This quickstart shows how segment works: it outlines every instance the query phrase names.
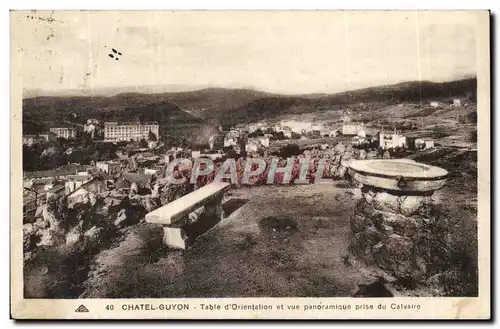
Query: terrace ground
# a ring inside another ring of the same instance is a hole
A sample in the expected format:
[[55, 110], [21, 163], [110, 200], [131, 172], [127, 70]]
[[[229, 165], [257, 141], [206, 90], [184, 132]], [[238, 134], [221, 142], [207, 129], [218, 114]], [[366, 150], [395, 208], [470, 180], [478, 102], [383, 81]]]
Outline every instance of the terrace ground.
[[[228, 193], [224, 208], [230, 215], [214, 228], [198, 238], [192, 247], [184, 251], [175, 251], [165, 248], [160, 250], [151, 248], [150, 235], [147, 227], [139, 234], [127, 238], [115, 248], [104, 251], [96, 257], [95, 273], [103, 273], [88, 280], [83, 297], [95, 298], [184, 297], [334, 297], [351, 296], [359, 289], [358, 285], [373, 282], [378, 274], [376, 269], [365, 267], [359, 263], [349, 264], [345, 260], [349, 243], [350, 225], [349, 220], [355, 203], [354, 192], [341, 181], [323, 185], [291, 186], [263, 186], [233, 190]], [[476, 211], [462, 201], [475, 197], [471, 181], [467, 189], [463, 189], [464, 181], [456, 182], [454, 178], [450, 185], [441, 191], [439, 199], [450, 207], [454, 216], [464, 216], [471, 222], [476, 220]], [[429, 292], [411, 292], [392, 286], [394, 295], [424, 295]]]

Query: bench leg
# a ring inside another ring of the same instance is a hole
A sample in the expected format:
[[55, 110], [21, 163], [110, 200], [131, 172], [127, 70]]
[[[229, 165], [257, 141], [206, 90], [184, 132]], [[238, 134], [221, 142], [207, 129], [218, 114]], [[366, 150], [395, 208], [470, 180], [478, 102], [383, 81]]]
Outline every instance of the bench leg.
[[164, 232], [163, 243], [169, 247], [177, 249], [186, 249], [186, 235], [183, 229], [182, 228], [168, 227], [164, 226], [163, 228]]
[[214, 216], [218, 219], [216, 220], [220, 220], [224, 219], [224, 214], [222, 204], [222, 196], [220, 197], [206, 205], [205, 206], [206, 211], [210, 216]]

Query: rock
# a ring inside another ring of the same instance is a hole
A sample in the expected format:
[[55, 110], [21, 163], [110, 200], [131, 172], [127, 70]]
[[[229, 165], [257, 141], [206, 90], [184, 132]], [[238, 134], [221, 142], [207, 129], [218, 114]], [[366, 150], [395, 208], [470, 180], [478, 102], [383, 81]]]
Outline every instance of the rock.
[[150, 212], [158, 208], [159, 207], [159, 203], [156, 198], [150, 197], [144, 197], [146, 198], [141, 198], [142, 200], [141, 204], [145, 209], [148, 212]]
[[390, 234], [385, 240], [383, 246], [374, 251], [373, 256], [378, 266], [383, 269], [388, 271], [395, 276], [401, 278], [406, 278], [411, 277], [411, 275], [414, 271], [413, 246], [413, 241], [409, 238], [400, 236], [396, 234]]
[[411, 274], [411, 278], [416, 281], [421, 281], [425, 280], [427, 273], [427, 264], [424, 258], [417, 256], [416, 257], [415, 262], [415, 266], [414, 270]]
[[347, 168], [343, 166], [338, 166], [335, 170], [333, 175], [334, 177], [338, 177], [343, 178], [345, 175]]
[[126, 209], [123, 209], [118, 212], [115, 222], [114, 220], [114, 225], [118, 228], [123, 228], [127, 226], [127, 213]]
[[376, 195], [376, 193], [372, 191], [369, 191], [362, 194], [364, 199], [366, 203], [370, 205], [372, 204], [374, 199]]
[[353, 157], [353, 153], [351, 151], [347, 151], [345, 152], [344, 152], [342, 156], [342, 159], [341, 164], [343, 161], [347, 161], [352, 159]]
[[45, 207], [41, 206], [38, 206], [36, 209], [35, 214], [35, 218], [39, 218], [43, 216], [43, 208]]
[[101, 238], [105, 228], [94, 226], [93, 227], [84, 233], [84, 235], [87, 239], [87, 243], [91, 245], [89, 246], [94, 246], [100, 243], [101, 242]]
[[121, 195], [121, 198], [112, 197], [112, 196], [108, 197], [104, 199], [99, 199], [102, 200], [99, 205], [95, 211], [96, 214], [103, 217], [109, 216], [111, 214], [116, 213], [119, 209], [123, 209], [123, 203], [126, 197], [127, 196]]
[[205, 214], [205, 207], [203, 206], [199, 208], [192, 212], [188, 215], [188, 223], [193, 223], [197, 221], [204, 212]]
[[365, 150], [360, 150], [358, 158], [359, 160], [363, 160], [367, 158], [367, 154]]
[[344, 153], [344, 152], [346, 149], [344, 145], [340, 142], [339, 143], [335, 145], [334, 150], [335, 154], [340, 154]]
[[39, 217], [33, 225], [38, 229], [46, 229], [50, 227], [50, 225], [49, 221], [44, 219], [43, 217]]
[[356, 214], [351, 215], [350, 224], [351, 230], [353, 233], [357, 233], [362, 231], [364, 230], [366, 226], [370, 226], [372, 224], [371, 220], [367, 217], [361, 214], [358, 213]]
[[378, 210], [385, 211], [399, 212], [399, 200], [398, 196], [390, 194], [386, 192], [378, 192], [373, 199], [373, 200], [372, 204], [374, 208]]
[[24, 224], [23, 227], [23, 248], [24, 252], [27, 252], [33, 250], [36, 246], [39, 241], [40, 241], [40, 237], [38, 235], [38, 229], [35, 225], [31, 224]]
[[408, 237], [412, 237], [417, 233], [418, 229], [417, 223], [414, 218], [406, 217], [398, 214], [390, 213], [382, 213], [383, 224], [391, 226], [394, 230], [394, 232], [402, 236]]
[[423, 206], [426, 201], [426, 197], [420, 196], [403, 196], [399, 198], [399, 204], [400, 212], [405, 216], [411, 216], [416, 213], [417, 213], [419, 209]]
[[66, 235], [66, 245], [69, 246], [74, 245], [80, 241], [82, 239], [83, 235], [82, 226], [82, 222], [80, 222], [80, 223], [69, 231]]
[[426, 280], [426, 284], [427, 284], [430, 286], [438, 286], [438, 288], [441, 284], [441, 281], [443, 277], [443, 273], [438, 273], [430, 277]]
[[382, 230], [381, 230], [384, 234], [389, 235], [393, 234], [394, 232], [394, 231], [393, 227], [386, 225], [382, 225]]
[[349, 248], [350, 252], [360, 257], [368, 264], [372, 263], [373, 261], [372, 247], [376, 245], [383, 240], [383, 234], [378, 231], [374, 226], [365, 226], [365, 228], [363, 231], [353, 234]]
[[366, 202], [364, 198], [361, 198], [356, 204], [355, 209], [355, 213], [364, 215], [365, 216], [369, 218], [371, 218], [376, 215], [377, 211], [370, 205]]
[[46, 247], [61, 245], [65, 243], [65, 239], [64, 235], [62, 235], [50, 229], [46, 229], [41, 232], [41, 235], [40, 240], [37, 244], [38, 247], [43, 246], [48, 246]]

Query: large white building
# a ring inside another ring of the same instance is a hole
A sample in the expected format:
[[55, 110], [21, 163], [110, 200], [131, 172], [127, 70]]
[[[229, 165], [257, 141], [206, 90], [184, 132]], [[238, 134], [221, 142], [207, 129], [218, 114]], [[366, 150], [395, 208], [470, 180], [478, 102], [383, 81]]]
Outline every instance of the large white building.
[[61, 128], [50, 128], [50, 132], [56, 135], [58, 139], [59, 138], [66, 138], [64, 139], [76, 138], [76, 129], [74, 128], [63, 127]]
[[379, 143], [379, 147], [383, 149], [392, 149], [398, 147], [406, 147], [407, 145], [406, 137], [402, 135], [395, 132], [391, 134], [392, 133], [384, 133], [382, 130], [379, 134], [378, 139]]
[[124, 122], [120, 123], [116, 122], [104, 122], [104, 141], [124, 141], [137, 140], [148, 139], [150, 131], [158, 138], [159, 136], [159, 126], [157, 122], [145, 122], [141, 123], [135, 122]]

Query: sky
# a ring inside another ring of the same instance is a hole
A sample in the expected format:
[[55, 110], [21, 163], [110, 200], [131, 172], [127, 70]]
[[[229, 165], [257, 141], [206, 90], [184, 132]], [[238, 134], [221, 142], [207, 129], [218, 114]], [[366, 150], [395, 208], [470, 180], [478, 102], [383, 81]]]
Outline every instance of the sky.
[[[22, 88], [56, 91], [80, 89], [91, 90], [98, 94], [102, 88], [117, 87], [163, 85], [249, 88], [285, 94], [330, 93], [408, 81], [428, 80], [433, 81], [448, 81], [476, 75], [476, 24], [478, 17], [474, 12], [392, 11], [381, 12], [351, 11], [269, 11], [265, 12], [195, 11], [23, 11], [11, 15], [11, 51], [22, 60]], [[110, 58], [111, 47], [122, 53], [119, 60]]]

